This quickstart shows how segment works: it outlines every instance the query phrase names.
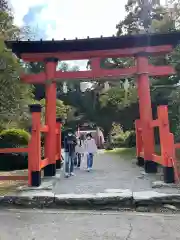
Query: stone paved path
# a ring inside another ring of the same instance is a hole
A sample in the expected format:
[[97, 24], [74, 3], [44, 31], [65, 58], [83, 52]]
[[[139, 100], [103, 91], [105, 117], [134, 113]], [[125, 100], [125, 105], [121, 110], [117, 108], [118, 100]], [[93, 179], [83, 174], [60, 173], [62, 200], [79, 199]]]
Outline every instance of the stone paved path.
[[100, 212], [58, 211], [30, 211], [17, 210], [13, 211], [0, 211], [0, 222], [1, 230], [0, 239], [5, 240], [47, 240], [58, 240], [62, 239], [67, 240], [131, 240], [180, 240], [180, 229], [179, 225], [180, 219], [180, 215], [150, 214], [147, 213], [143, 214], [120, 212], [122, 213], [108, 212]]
[[[143, 177], [141, 173], [143, 169], [136, 166], [135, 161], [130, 160], [126, 159], [121, 159], [119, 155], [106, 153], [100, 151], [94, 160], [94, 166], [92, 172], [87, 172], [83, 169], [77, 170], [76, 168], [75, 172], [76, 176], [65, 179], [62, 176], [54, 188], [54, 192], [57, 194], [70, 193], [82, 194], [83, 193], [95, 193], [108, 191], [107, 189], [119, 189], [129, 189], [133, 191], [144, 191], [153, 190], [151, 186], [153, 181], [158, 180], [158, 176], [149, 174]], [[166, 189], [165, 193], [171, 190]], [[85, 163], [83, 163], [83, 164], [85, 168]], [[162, 191], [161, 189], [157, 191]]]

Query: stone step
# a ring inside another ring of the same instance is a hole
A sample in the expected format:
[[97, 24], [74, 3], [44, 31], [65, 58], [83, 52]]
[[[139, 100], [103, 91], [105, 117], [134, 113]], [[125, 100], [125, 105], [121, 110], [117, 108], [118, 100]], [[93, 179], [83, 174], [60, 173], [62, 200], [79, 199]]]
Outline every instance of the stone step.
[[123, 190], [119, 189], [119, 191], [113, 192], [108, 192], [92, 194], [55, 194], [50, 191], [22, 191], [22, 192], [12, 196], [0, 196], [0, 207], [17, 208], [33, 208], [64, 209], [87, 209], [102, 210], [106, 209], [113, 210], [128, 209], [135, 210], [140, 207], [148, 207], [154, 208], [161, 207], [161, 208], [165, 205], [170, 205], [174, 206], [174, 209], [179, 209], [180, 205], [180, 194], [168, 194], [152, 191], [133, 192], [127, 189]]

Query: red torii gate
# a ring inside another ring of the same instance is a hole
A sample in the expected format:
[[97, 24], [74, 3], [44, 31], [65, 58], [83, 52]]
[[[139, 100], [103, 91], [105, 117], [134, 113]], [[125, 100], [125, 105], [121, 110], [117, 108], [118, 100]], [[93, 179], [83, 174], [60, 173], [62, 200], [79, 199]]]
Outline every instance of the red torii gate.
[[[45, 176], [51, 176], [55, 175], [56, 169], [56, 149], [57, 145], [56, 130], [56, 83], [58, 80], [79, 79], [90, 79], [115, 78], [124, 78], [134, 76], [137, 78], [137, 85], [139, 100], [140, 124], [139, 129], [141, 129], [143, 146], [143, 157], [141, 152], [137, 152], [138, 164], [145, 166], [145, 171], [151, 173], [157, 172], [157, 161], [153, 160], [154, 148], [154, 135], [152, 125], [152, 113], [149, 80], [149, 76], [160, 76], [171, 75], [175, 73], [173, 67], [169, 66], [154, 66], [149, 64], [148, 60], [148, 56], [164, 54], [170, 53], [175, 45], [177, 45], [180, 38], [180, 32], [172, 32], [174, 33], [163, 34], [141, 35], [103, 38], [66, 40], [58, 41], [7, 41], [6, 44], [19, 57], [24, 61], [29, 62], [45, 62], [45, 72], [37, 74], [24, 74], [20, 77], [25, 83], [34, 84], [46, 84], [46, 110], [45, 114], [46, 128], [45, 151], [45, 158], [48, 159], [48, 164], [44, 169]], [[100, 59], [105, 58], [110, 58], [113, 57], [135, 57], [136, 65], [126, 69], [116, 69], [109, 70], [100, 68]], [[58, 61], [67, 60], [79, 60], [90, 59], [92, 69], [88, 71], [68, 72], [56, 71]], [[37, 169], [33, 168], [31, 172], [31, 180], [30, 185], [40, 186], [41, 168], [37, 167]], [[174, 182], [173, 166], [171, 165], [164, 165], [165, 171], [165, 182]], [[29, 150], [29, 161], [33, 162], [39, 150], [34, 151], [32, 146]], [[31, 105], [31, 112], [40, 112], [40, 106], [35, 105], [33, 109]]]

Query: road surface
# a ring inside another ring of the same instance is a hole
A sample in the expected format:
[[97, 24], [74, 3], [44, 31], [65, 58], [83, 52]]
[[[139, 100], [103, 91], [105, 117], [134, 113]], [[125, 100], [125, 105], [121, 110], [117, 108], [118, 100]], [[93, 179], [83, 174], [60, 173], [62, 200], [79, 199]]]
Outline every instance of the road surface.
[[29, 210], [0, 210], [0, 240], [43, 240], [98, 240], [143, 240], [180, 240], [180, 215], [157, 214], [128, 212], [116, 212], [72, 211]]
[[[151, 176], [148, 176], [148, 179], [143, 178], [143, 179], [138, 178], [141, 174], [142, 169], [137, 166], [133, 164], [131, 160], [123, 159], [117, 154], [113, 154], [105, 153], [101, 151], [95, 156], [94, 161], [93, 171], [89, 173], [83, 169], [86, 167], [86, 162], [84, 159], [80, 170], [75, 169], [76, 176], [67, 179], [61, 178], [54, 189], [55, 194], [73, 193], [80, 194], [104, 192], [107, 189], [130, 189], [136, 191], [151, 190]], [[153, 179], [156, 179], [153, 174]]]
[[[99, 151], [97, 155], [95, 155], [93, 168], [92, 172], [88, 172], [84, 170], [86, 166], [86, 160], [82, 161], [81, 169], [75, 169], [76, 176], [67, 179], [62, 176], [54, 187], [53, 192], [57, 194], [81, 194], [102, 193], [108, 190], [119, 189], [129, 189], [134, 192], [139, 191], [152, 191], [152, 182], [162, 180], [159, 174], [148, 174], [142, 175], [143, 168], [138, 167], [135, 160], [124, 158], [117, 154], [107, 153], [103, 151]], [[171, 188], [160, 188], [155, 190], [159, 192], [172, 193], [179, 193], [179, 189]]]

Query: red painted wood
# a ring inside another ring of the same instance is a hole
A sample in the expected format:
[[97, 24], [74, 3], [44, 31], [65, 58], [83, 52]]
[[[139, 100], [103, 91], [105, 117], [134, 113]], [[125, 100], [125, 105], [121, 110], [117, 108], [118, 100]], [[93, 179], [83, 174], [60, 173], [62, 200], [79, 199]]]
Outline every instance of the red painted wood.
[[150, 126], [151, 128], [158, 127], [159, 127], [160, 123], [159, 119], [155, 119], [157, 120], [152, 120], [151, 124], [150, 122]]
[[162, 156], [159, 156], [155, 154], [152, 154], [152, 160], [155, 162], [164, 166], [162, 159]]
[[135, 120], [135, 124], [136, 136], [136, 156], [139, 157], [140, 157], [140, 154], [143, 150], [142, 134], [142, 132], [140, 130], [140, 124], [141, 126], [140, 121], [139, 119], [137, 120]]
[[168, 53], [172, 51], [173, 47], [170, 45], [164, 45], [162, 46], [146, 47], [128, 48], [124, 49], [106, 50], [91, 51], [71, 52], [50, 53], [39, 53], [33, 54], [35, 53], [22, 54], [21, 57], [23, 60], [29, 62], [44, 61], [44, 59], [49, 57], [53, 57], [57, 58], [61, 60], [74, 60], [89, 59], [98, 57], [99, 58], [121, 57], [128, 57], [133, 56], [140, 52], [146, 52], [150, 54], [151, 55], [158, 55]]
[[24, 180], [28, 180], [28, 176], [0, 176], [0, 181], [11, 181], [9, 180], [13, 181], [18, 180], [19, 181]]
[[[46, 101], [45, 118], [45, 122], [48, 127], [48, 131], [46, 135], [45, 142], [45, 156], [48, 158], [49, 164], [54, 164], [56, 163], [55, 159], [56, 151], [56, 131], [55, 133], [56, 125], [56, 83], [54, 82], [50, 84], [47, 84], [45, 89]], [[57, 62], [53, 62], [51, 61], [46, 63], [45, 71], [47, 80], [49, 79], [54, 80], [56, 76], [56, 70]]]
[[45, 126], [42, 126], [40, 131], [42, 132], [47, 133], [49, 129], [47, 125], [43, 125]]
[[138, 73], [136, 84], [137, 82], [137, 87], [139, 99], [139, 106], [140, 120], [142, 131], [142, 137], [144, 153], [144, 159], [145, 161], [152, 160], [152, 155], [154, 152], [154, 131], [150, 126], [151, 121], [152, 123], [152, 113], [151, 100], [150, 91], [149, 74], [150, 76], [149, 69], [149, 62], [147, 57], [145, 56], [138, 56], [136, 61], [137, 67], [137, 75]]
[[28, 148], [0, 148], [0, 153], [19, 153], [28, 152]]
[[49, 164], [49, 160], [50, 159], [46, 158], [42, 160], [41, 161], [40, 165], [41, 169], [45, 167]]
[[60, 159], [60, 155], [58, 154], [56, 154], [55, 159], [58, 160]]
[[176, 143], [175, 146], [176, 149], [180, 148], [180, 143]]
[[[118, 78], [118, 79], [132, 76], [136, 74], [136, 67], [130, 67], [132, 68], [118, 69], [113, 69], [109, 70], [105, 69], [97, 68], [91, 71], [86, 71], [66, 72], [56, 71], [54, 81], [69, 80], [76, 79], [91, 80], [95, 78], [97, 79], [101, 78], [101, 79], [105, 78], [109, 78], [109, 80], [111, 80], [110, 78]], [[148, 73], [149, 71], [149, 76], [160, 76], [171, 75], [175, 73], [175, 70], [170, 66], [149, 66]], [[26, 75], [28, 74], [23, 74], [21, 77], [22, 80], [27, 83], [45, 83], [46, 79], [44, 74], [44, 78], [41, 73], [36, 75], [32, 74]]]
[[46, 78], [46, 76], [44, 72], [36, 74], [22, 74], [21, 77], [22, 81], [26, 82], [27, 83], [32, 83], [32, 78], [33, 80], [33, 82], [40, 83], [45, 82]]

